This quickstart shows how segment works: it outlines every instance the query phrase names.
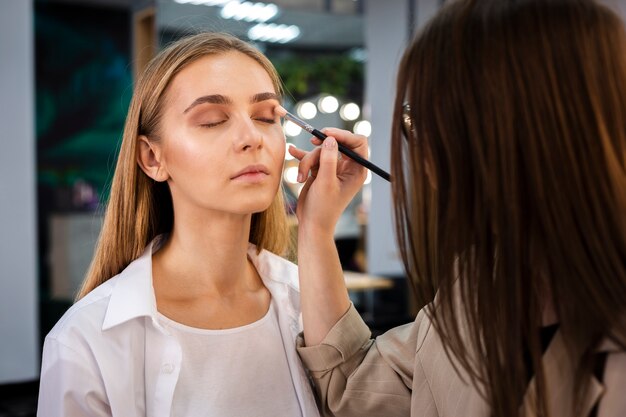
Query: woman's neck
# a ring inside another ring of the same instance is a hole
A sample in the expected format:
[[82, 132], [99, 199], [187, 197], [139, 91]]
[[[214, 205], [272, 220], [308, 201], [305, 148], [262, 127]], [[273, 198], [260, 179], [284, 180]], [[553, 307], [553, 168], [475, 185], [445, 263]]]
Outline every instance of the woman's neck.
[[171, 234], [160, 250], [153, 255], [153, 282], [158, 312], [173, 320], [192, 327], [207, 329], [220, 329], [240, 327], [258, 320], [268, 312], [271, 297], [255, 268], [247, 258], [249, 230], [251, 216], [218, 215], [199, 221], [191, 221], [192, 216], [177, 216]]
[[176, 216], [172, 232], [160, 250], [153, 255], [153, 277], [155, 288], [166, 289], [168, 296], [179, 298], [204, 298], [223, 297], [258, 285], [256, 274], [247, 259], [248, 243], [251, 215], [235, 215], [227, 213], [218, 213], [207, 217], [191, 216]]

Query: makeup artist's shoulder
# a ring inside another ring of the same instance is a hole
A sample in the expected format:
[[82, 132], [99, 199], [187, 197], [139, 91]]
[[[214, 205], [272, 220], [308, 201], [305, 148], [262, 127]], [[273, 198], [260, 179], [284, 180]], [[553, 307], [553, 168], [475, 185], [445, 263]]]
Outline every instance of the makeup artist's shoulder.
[[256, 246], [250, 242], [249, 251], [249, 256], [261, 277], [264, 281], [268, 280], [284, 284], [299, 292], [298, 267], [292, 262], [272, 252], [266, 250], [262, 250], [257, 254]]

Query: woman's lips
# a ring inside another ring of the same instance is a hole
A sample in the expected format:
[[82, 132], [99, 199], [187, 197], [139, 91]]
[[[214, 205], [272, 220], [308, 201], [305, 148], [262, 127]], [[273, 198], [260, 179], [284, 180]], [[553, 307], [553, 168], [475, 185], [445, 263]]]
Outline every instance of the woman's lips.
[[269, 170], [263, 165], [251, 165], [241, 170], [231, 177], [231, 180], [236, 180], [248, 182], [258, 182], [262, 181], [269, 176]]

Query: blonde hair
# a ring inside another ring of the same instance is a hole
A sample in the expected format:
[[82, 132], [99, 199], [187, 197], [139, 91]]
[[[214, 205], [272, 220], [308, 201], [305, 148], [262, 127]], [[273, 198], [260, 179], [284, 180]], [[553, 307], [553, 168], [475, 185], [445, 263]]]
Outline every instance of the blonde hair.
[[[96, 287], [119, 273], [131, 262], [140, 256], [148, 243], [158, 235], [171, 231], [173, 223], [173, 211], [170, 191], [166, 183], [155, 182], [140, 169], [136, 160], [138, 136], [157, 137], [166, 91], [176, 74], [193, 62], [203, 57], [234, 51], [242, 53], [258, 62], [270, 76], [277, 94], [282, 95], [282, 88], [279, 76], [271, 62], [260, 52], [248, 44], [230, 35], [218, 33], [201, 33], [177, 41], [159, 53], [148, 65], [136, 84], [126, 120], [121, 147], [111, 186], [110, 196], [94, 256], [81, 288], [77, 296], [77, 301]], [[268, 209], [252, 216], [249, 240], [256, 245], [259, 252], [263, 249], [283, 255], [290, 247], [289, 231], [281, 188]]]

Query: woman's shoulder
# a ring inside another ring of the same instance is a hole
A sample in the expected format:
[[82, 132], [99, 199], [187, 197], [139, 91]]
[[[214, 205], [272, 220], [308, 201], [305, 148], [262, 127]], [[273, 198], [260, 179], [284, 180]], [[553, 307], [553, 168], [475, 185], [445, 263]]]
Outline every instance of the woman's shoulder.
[[154, 315], [156, 311], [156, 306], [152, 284], [150, 252], [147, 250], [144, 254], [127, 265], [120, 273], [105, 281], [74, 304], [62, 317], [48, 334], [47, 339], [54, 339], [69, 346], [73, 341], [98, 340], [105, 337], [104, 333], [108, 329], [140, 316]]
[[73, 347], [76, 342], [96, 337], [101, 331], [112, 291], [115, 286], [118, 277], [117, 276], [108, 280], [93, 290], [74, 304], [67, 310], [50, 331], [45, 339], [52, 339], [69, 347]]

